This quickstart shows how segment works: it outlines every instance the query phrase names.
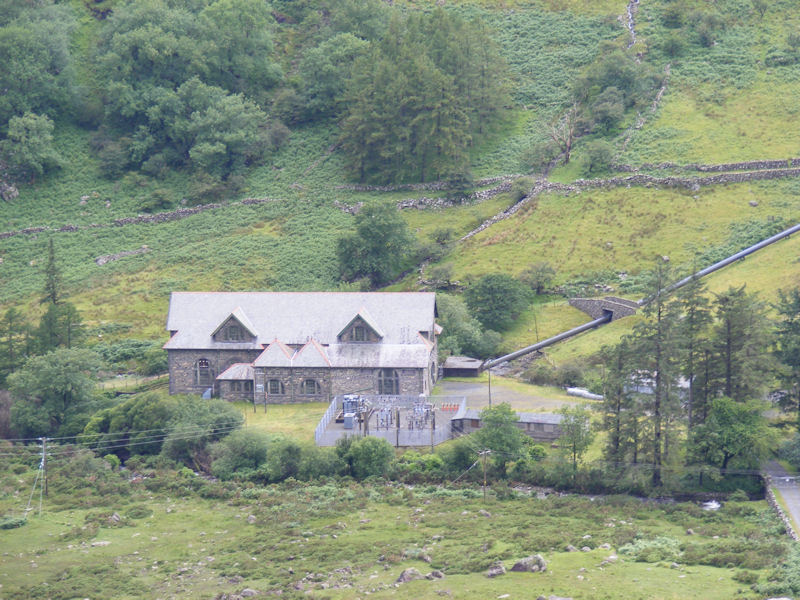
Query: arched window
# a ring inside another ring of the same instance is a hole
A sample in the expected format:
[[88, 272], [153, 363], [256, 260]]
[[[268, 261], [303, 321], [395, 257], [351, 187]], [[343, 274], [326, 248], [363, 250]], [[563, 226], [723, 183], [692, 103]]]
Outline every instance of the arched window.
[[314, 379], [306, 379], [302, 381], [300, 393], [303, 395], [321, 395], [321, 388], [318, 382]]
[[380, 369], [378, 376], [378, 393], [382, 395], [399, 395], [399, 379], [398, 372], [393, 369]]
[[195, 364], [195, 381], [197, 386], [210, 386], [212, 383], [212, 373], [209, 360], [204, 358], [198, 359]]
[[267, 391], [269, 395], [285, 395], [284, 384], [278, 379], [269, 379], [268, 382]]

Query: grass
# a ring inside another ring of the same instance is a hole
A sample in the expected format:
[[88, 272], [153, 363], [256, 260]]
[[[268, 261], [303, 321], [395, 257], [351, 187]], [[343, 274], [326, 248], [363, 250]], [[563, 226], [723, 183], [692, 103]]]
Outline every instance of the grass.
[[264, 405], [258, 405], [253, 411], [253, 404], [240, 402], [235, 404], [245, 417], [245, 427], [274, 434], [284, 434], [297, 439], [313, 442], [314, 438], [314, 429], [328, 407], [328, 403], [321, 402], [298, 404], [276, 404], [267, 406], [265, 411]]
[[[352, 598], [357, 597], [438, 598], [444, 589], [455, 597], [494, 597], [505, 594], [550, 595], [603, 599], [714, 598], [757, 598], [733, 579], [735, 568], [710, 566], [732, 545], [739, 549], [731, 565], [747, 565], [762, 581], [785, 552], [785, 542], [774, 536], [780, 526], [764, 502], [729, 503], [713, 514], [688, 503], [658, 504], [619, 496], [593, 499], [552, 494], [543, 499], [523, 495], [500, 502], [491, 491], [485, 504], [478, 489], [429, 486], [409, 488], [380, 484], [331, 483], [285, 484], [259, 488], [237, 488], [163, 471], [129, 482], [126, 474], [86, 470], [61, 459], [51, 464], [51, 495], [44, 500], [42, 517], [33, 513], [23, 527], [4, 532], [4, 554], [0, 569], [5, 597], [47, 596], [59, 600], [77, 597], [207, 597], [251, 588], [266, 593], [279, 590], [288, 598]], [[674, 538], [690, 555], [674, 570], [668, 561], [641, 564], [621, 554], [614, 564], [600, 567], [601, 561], [633, 540], [651, 540], [661, 537]], [[0, 463], [0, 510], [7, 514], [18, 505], [33, 481], [35, 471], [12, 468]], [[516, 559], [540, 552], [549, 565], [546, 574], [511, 573], [493, 580], [484, 576], [488, 566], [500, 559], [509, 568]], [[393, 585], [401, 570], [412, 566], [424, 573], [440, 568], [445, 579]], [[566, 552], [566, 545], [590, 547], [588, 552]], [[428, 554], [431, 564], [410, 557]], [[696, 534], [689, 539], [684, 532], [690, 527]], [[115, 512], [121, 519], [116, 523], [109, 519]]]
[[657, 116], [643, 131], [634, 135], [627, 151], [620, 157], [621, 161], [635, 164], [667, 162], [712, 164], [755, 160], [788, 158], [797, 156], [800, 148], [800, 110], [792, 99], [800, 93], [800, 82], [785, 82], [773, 76], [764, 76], [744, 90], [719, 89], [720, 98], [716, 103], [702, 97], [702, 90], [685, 86], [677, 86], [666, 94]]

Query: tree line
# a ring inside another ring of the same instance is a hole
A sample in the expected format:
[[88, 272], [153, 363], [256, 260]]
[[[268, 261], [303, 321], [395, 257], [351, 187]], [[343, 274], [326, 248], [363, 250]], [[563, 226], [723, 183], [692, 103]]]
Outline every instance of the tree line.
[[0, 175], [19, 183], [32, 182], [63, 163], [53, 146], [54, 121], [70, 121], [95, 132], [91, 143], [105, 177], [116, 178], [133, 169], [158, 180], [174, 168], [194, 172], [199, 196], [236, 189], [247, 166], [266, 160], [290, 135], [288, 127], [328, 121], [339, 126], [341, 147], [356, 179], [381, 183], [467, 177], [470, 145], [492, 128], [508, 102], [506, 68], [484, 26], [442, 9], [410, 13], [375, 0], [364, 2], [327, 0], [315, 6], [277, 1], [274, 7], [260, 0], [202, 0], [198, 2], [173, 2], [168, 0], [120, 1], [99, 22], [87, 52], [75, 53], [78, 23], [72, 8], [51, 0], [35, 3], [11, 0], [0, 19], [0, 56], [5, 66], [0, 76]]
[[698, 472], [698, 481], [721, 478], [732, 468], [756, 473], [765, 454], [778, 444], [763, 415], [766, 395], [776, 381], [783, 387], [774, 395], [800, 419], [800, 405], [797, 392], [800, 369], [797, 322], [800, 293], [796, 288], [779, 294], [776, 323], [767, 317], [767, 305], [741, 285], [710, 296], [700, 280], [694, 280], [669, 298], [657, 292], [673, 279], [668, 263], [659, 263], [652, 273], [649, 302], [643, 310], [643, 318], [616, 346], [603, 349], [603, 378], [602, 429], [608, 434], [603, 456], [620, 479], [630, 476], [630, 466], [647, 465], [650, 481], [636, 484], [658, 487], [664, 484], [664, 471], [682, 465]]

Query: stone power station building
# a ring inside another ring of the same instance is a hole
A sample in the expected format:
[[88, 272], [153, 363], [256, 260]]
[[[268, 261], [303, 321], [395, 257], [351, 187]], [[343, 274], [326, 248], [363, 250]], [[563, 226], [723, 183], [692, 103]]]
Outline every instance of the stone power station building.
[[189, 292], [172, 292], [166, 325], [171, 337], [164, 347], [168, 353], [170, 393], [194, 393], [259, 403], [286, 403], [324, 401], [341, 394], [429, 395], [437, 375], [437, 336], [441, 329], [436, 323], [435, 293]]

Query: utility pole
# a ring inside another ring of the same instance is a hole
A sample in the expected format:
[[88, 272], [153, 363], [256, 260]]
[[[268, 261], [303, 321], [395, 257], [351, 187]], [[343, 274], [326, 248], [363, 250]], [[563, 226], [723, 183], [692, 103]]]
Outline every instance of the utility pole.
[[493, 406], [492, 405], [492, 401], [491, 382], [491, 366], [488, 370], [488, 382], [489, 402], [489, 407]]
[[486, 489], [487, 485], [486, 470], [486, 457], [490, 452], [490, 450], [484, 450], [479, 454], [482, 458], [483, 474], [483, 494], [484, 506], [486, 502]]
[[432, 421], [431, 424], [431, 437], [430, 441], [431, 451], [432, 453], [434, 450], [434, 443], [435, 421], [435, 410], [431, 410]]
[[44, 493], [46, 497], [48, 494], [47, 467], [47, 454], [46, 450], [47, 438], [43, 436], [42, 441], [42, 464], [44, 487]]

